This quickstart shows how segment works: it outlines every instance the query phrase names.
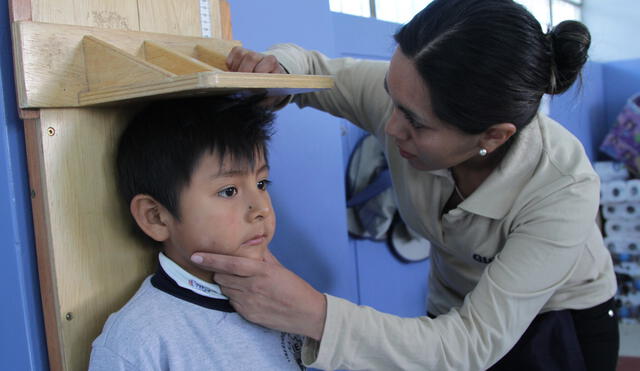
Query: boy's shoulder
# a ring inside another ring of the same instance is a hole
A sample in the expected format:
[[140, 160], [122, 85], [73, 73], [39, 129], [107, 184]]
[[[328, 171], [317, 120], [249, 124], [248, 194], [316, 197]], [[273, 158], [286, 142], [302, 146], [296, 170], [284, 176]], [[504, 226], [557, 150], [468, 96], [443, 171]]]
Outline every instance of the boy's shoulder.
[[254, 369], [259, 365], [266, 365], [271, 369], [283, 369], [299, 370], [304, 368], [300, 363], [301, 337], [267, 329], [246, 321], [235, 312], [231, 313], [209, 309], [175, 297], [153, 286], [148, 277], [136, 293], [123, 308], [109, 317], [100, 336], [94, 340], [89, 370], [127, 370], [164, 369], [181, 370], [200, 369], [205, 365], [222, 370]]
[[121, 350], [127, 352], [133, 349], [150, 348], [156, 347], [163, 337], [173, 336], [172, 332], [176, 329], [176, 323], [186, 320], [191, 316], [202, 312], [211, 320], [221, 320], [225, 317], [226, 313], [208, 310], [199, 307], [163, 292], [152, 285], [151, 276], [146, 278], [132, 298], [119, 310], [109, 316], [100, 335], [93, 341], [93, 347], [105, 347], [119, 353]]

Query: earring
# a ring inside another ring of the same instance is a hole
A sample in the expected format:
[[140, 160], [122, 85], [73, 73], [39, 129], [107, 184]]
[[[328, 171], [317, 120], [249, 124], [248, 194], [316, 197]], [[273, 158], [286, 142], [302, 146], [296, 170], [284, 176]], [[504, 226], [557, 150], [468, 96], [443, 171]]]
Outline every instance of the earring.
[[488, 151], [484, 148], [481, 148], [479, 151], [479, 155], [483, 157], [487, 155]]

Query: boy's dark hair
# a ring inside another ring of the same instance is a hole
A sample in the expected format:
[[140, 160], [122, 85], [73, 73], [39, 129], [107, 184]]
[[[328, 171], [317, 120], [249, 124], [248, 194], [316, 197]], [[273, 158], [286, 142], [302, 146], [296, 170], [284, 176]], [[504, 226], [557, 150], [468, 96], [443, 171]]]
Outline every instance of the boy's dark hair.
[[520, 129], [530, 122], [536, 113], [543, 93], [558, 94], [564, 92], [574, 83], [586, 61], [591, 39], [588, 29], [580, 22], [564, 21], [545, 34], [537, 20], [521, 5], [511, 0], [434, 0], [396, 33], [395, 39], [403, 53], [414, 62], [417, 70], [429, 87], [433, 109], [437, 117], [467, 133], [478, 134], [495, 124], [509, 122]]
[[274, 116], [272, 112], [258, 105], [261, 95], [247, 98], [229, 97], [206, 97], [171, 99], [152, 102], [136, 114], [122, 133], [118, 144], [116, 161], [118, 186], [121, 197], [128, 207], [136, 194], [147, 194], [160, 203], [179, 220], [180, 216], [179, 197], [183, 188], [189, 185], [192, 174], [202, 156], [207, 152], [219, 155], [221, 163], [225, 156], [231, 159], [236, 166], [252, 168], [258, 156], [263, 156], [266, 162], [268, 157], [267, 144], [271, 136], [271, 127]]

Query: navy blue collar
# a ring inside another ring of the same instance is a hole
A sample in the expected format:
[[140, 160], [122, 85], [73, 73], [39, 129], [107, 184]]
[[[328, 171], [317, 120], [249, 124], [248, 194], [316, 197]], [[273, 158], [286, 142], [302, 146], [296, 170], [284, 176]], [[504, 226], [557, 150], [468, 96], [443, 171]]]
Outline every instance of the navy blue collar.
[[235, 310], [230, 304], [229, 300], [206, 297], [195, 293], [195, 292], [179, 286], [159, 265], [157, 271], [151, 279], [151, 284], [156, 288], [168, 294], [188, 302], [210, 309], [226, 312], [235, 312]]

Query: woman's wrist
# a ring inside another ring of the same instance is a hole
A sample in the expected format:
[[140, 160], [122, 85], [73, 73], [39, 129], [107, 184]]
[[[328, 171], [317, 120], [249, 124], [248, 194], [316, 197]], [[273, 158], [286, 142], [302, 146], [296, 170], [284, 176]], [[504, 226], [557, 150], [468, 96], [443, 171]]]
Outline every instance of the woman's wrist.
[[316, 308], [315, 312], [312, 318], [314, 319], [309, 323], [313, 326], [309, 329], [309, 333], [305, 335], [319, 342], [322, 338], [326, 319], [327, 309], [327, 303], [326, 296], [321, 293], [316, 291], [316, 300], [314, 300], [314, 304], [313, 308]]

